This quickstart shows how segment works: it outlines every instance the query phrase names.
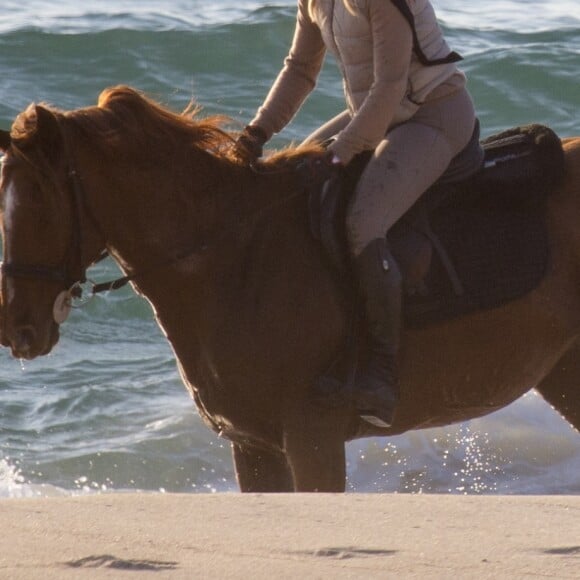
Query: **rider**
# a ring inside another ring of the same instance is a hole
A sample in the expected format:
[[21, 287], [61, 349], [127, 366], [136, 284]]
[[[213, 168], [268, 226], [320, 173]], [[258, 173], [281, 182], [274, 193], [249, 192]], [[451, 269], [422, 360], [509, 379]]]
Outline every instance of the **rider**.
[[371, 347], [369, 360], [356, 377], [355, 404], [361, 418], [382, 427], [392, 425], [394, 411], [399, 397], [398, 358], [401, 324], [401, 273], [387, 246], [386, 233], [444, 171], [450, 162], [469, 142], [475, 127], [474, 105], [466, 87], [466, 78], [454, 63], [461, 57], [451, 52], [444, 38], [429, 0], [351, 0], [298, 0], [297, 21], [292, 45], [283, 67], [263, 104], [236, 143], [236, 154], [250, 161], [261, 156], [263, 145], [289, 123], [315, 85], [327, 50], [333, 54], [342, 73], [347, 109], [318, 129], [306, 141], [322, 143], [335, 136], [319, 163], [326, 174], [329, 166], [347, 165], [357, 153], [367, 150], [375, 151], [358, 183], [347, 214], [347, 239], [365, 310]]

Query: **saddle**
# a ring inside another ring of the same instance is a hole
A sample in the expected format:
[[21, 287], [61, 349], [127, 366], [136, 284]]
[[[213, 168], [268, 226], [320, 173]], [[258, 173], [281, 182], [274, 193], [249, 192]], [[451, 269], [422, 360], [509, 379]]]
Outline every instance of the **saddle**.
[[[388, 233], [388, 242], [403, 274], [404, 282], [404, 316], [407, 327], [421, 327], [479, 310], [490, 309], [522, 296], [537, 286], [544, 276], [549, 258], [548, 234], [545, 223], [545, 201], [549, 192], [557, 186], [564, 174], [564, 156], [560, 140], [552, 130], [542, 125], [531, 125], [513, 128], [480, 141], [478, 123], [470, 143], [452, 162], [443, 176], [434, 184]], [[350, 272], [344, 224], [347, 207], [355, 185], [371, 155], [367, 153], [358, 156], [340, 175], [329, 180], [324, 187], [310, 194], [311, 233], [322, 243], [335, 270], [348, 280]]]

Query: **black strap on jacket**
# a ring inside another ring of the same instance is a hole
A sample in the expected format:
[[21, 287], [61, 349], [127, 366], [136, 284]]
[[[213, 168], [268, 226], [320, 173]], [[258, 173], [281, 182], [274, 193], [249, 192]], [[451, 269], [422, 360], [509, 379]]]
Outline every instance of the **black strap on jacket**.
[[416, 31], [414, 17], [408, 5], [406, 0], [391, 0], [396, 7], [397, 7], [409, 24], [411, 28], [413, 37], [413, 47], [419, 61], [425, 66], [432, 66], [457, 62], [463, 59], [463, 57], [454, 51], [453, 51], [446, 56], [447, 57], [431, 60], [427, 58], [420, 46]]

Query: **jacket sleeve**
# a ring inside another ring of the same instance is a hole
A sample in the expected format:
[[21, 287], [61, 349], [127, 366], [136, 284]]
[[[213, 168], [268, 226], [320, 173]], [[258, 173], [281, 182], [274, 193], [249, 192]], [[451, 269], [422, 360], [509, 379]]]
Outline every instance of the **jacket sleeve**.
[[296, 24], [292, 45], [283, 67], [265, 100], [251, 123], [258, 125], [264, 130], [269, 138], [275, 133], [279, 132], [289, 123], [314, 87], [323, 63], [326, 51], [319, 29], [316, 24], [312, 22], [308, 13], [308, 0], [299, 0]]
[[406, 94], [413, 47], [412, 32], [407, 22], [392, 2], [383, 0], [369, 0], [369, 17], [373, 41], [373, 70], [374, 80], [366, 97], [348, 125], [340, 132], [331, 148], [343, 163], [348, 163], [353, 156], [365, 150], [374, 150], [385, 135], [401, 102]]

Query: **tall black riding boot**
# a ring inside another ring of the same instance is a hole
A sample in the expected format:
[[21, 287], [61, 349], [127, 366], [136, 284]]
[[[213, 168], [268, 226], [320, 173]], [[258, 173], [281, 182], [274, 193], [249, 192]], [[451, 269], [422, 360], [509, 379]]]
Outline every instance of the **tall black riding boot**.
[[402, 279], [398, 265], [390, 253], [385, 238], [379, 238], [370, 243], [355, 260], [356, 271], [359, 279], [361, 297], [366, 315], [369, 338], [369, 356], [366, 366], [360, 370], [356, 377], [355, 404], [361, 418], [378, 427], [388, 427], [392, 425], [395, 407], [399, 398], [398, 361], [401, 327]]

